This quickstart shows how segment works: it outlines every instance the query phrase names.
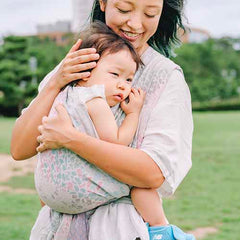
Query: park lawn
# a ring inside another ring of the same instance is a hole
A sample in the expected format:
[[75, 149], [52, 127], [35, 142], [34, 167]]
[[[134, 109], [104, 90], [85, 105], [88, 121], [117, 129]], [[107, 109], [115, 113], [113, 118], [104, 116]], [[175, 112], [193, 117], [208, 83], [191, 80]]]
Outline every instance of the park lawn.
[[194, 120], [195, 127], [193, 145], [193, 166], [190, 172], [178, 189], [173, 200], [170, 199], [164, 202], [167, 215], [171, 222], [184, 228], [189, 230], [194, 228], [208, 226], [217, 227], [220, 231], [214, 235], [210, 235], [204, 240], [239, 240], [240, 218], [240, 193], [239, 189], [240, 177], [239, 171], [240, 149], [240, 112], [216, 112], [212, 113], [194, 113]]
[[[194, 113], [194, 118], [195, 128], [193, 144], [193, 167], [178, 189], [173, 198], [164, 200], [164, 205], [167, 216], [170, 222], [186, 230], [191, 230], [200, 227], [215, 227], [219, 229], [218, 233], [204, 238], [204, 240], [239, 240], [240, 218], [240, 195], [239, 187], [240, 177], [239, 170], [240, 150], [239, 146], [240, 132], [240, 112], [210, 112], [206, 113]], [[0, 236], [4, 239], [13, 240], [28, 239], [29, 234], [40, 207], [37, 196], [33, 195], [24, 195], [5, 193], [0, 193]], [[16, 182], [20, 182], [19, 178], [10, 180], [8, 185], [16, 187]], [[9, 125], [11, 128], [12, 119], [4, 119]], [[31, 181], [31, 175], [21, 181]], [[4, 149], [1, 147], [2, 141], [0, 141], [0, 149]], [[5, 135], [8, 130], [5, 129]], [[0, 139], [4, 139], [1, 135]], [[31, 187], [32, 185], [26, 184]]]
[[30, 231], [33, 225], [38, 213], [40, 209], [40, 204], [37, 195], [33, 194], [25, 195], [9, 193], [5, 193], [1, 192], [0, 195], [0, 239], [5, 240], [25, 240], [29, 239]]
[[6, 182], [0, 182], [0, 186], [6, 186], [10, 187], [14, 189], [35, 189], [34, 178], [34, 174], [32, 173], [30, 173], [24, 176], [15, 176], [8, 180], [10, 181]]
[[14, 118], [6, 118], [0, 117], [0, 153], [10, 153], [10, 144], [12, 128], [14, 124], [16, 119]]

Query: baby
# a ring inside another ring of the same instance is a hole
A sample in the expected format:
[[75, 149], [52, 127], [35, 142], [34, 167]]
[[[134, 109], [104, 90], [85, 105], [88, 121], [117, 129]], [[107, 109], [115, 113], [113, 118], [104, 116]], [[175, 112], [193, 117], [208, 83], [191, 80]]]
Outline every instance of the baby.
[[[132, 88], [132, 81], [135, 73], [141, 61], [138, 55], [130, 43], [120, 37], [103, 24], [95, 23], [88, 30], [82, 33], [81, 37], [83, 41], [81, 47], [84, 48], [94, 47], [101, 56], [97, 63], [97, 65], [91, 72], [91, 76], [86, 79], [82, 79], [66, 87], [57, 97], [48, 116], [55, 116], [55, 106], [59, 104], [64, 104], [71, 118], [74, 127], [80, 131], [103, 140], [119, 144], [129, 145], [132, 141], [138, 125], [138, 119], [143, 104], [145, 93], [140, 89], [137, 90]], [[35, 182], [36, 188], [40, 197], [43, 202], [56, 211], [63, 213], [74, 214], [88, 211], [102, 205], [120, 198], [124, 196], [128, 196], [130, 192], [129, 186], [118, 181], [66, 148], [61, 149], [47, 150], [38, 154], [38, 164], [35, 173]], [[120, 104], [126, 116], [119, 128], [110, 107]], [[129, 96], [129, 103], [124, 101]]]

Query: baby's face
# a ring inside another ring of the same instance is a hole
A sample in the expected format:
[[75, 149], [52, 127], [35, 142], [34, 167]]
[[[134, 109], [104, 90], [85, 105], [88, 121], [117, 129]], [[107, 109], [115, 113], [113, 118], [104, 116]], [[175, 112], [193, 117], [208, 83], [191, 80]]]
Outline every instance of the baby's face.
[[91, 75], [88, 80], [88, 83], [91, 85], [100, 84], [105, 86], [105, 93], [107, 102], [111, 107], [121, 102], [128, 97], [131, 91], [132, 82], [137, 66], [135, 62], [132, 57], [130, 52], [126, 50], [122, 50], [118, 52], [113, 54], [104, 53], [101, 57], [97, 63], [97, 66], [91, 71]]

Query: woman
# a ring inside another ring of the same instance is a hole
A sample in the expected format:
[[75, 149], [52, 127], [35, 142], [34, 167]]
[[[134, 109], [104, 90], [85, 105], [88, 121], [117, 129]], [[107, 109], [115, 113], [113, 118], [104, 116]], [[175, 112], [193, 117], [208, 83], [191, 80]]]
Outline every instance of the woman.
[[[65, 85], [74, 80], [87, 77], [90, 73], [86, 71], [96, 66], [95, 62], [99, 57], [94, 49], [77, 50], [81, 44], [81, 40], [75, 44], [59, 66], [54, 69], [43, 81], [40, 85], [40, 92], [33, 102], [16, 122], [13, 132], [11, 151], [14, 159], [21, 160], [36, 155], [36, 147], [40, 151], [47, 149], [64, 147], [73, 151], [121, 182], [141, 188], [157, 188], [162, 196], [170, 195], [174, 192], [191, 167], [191, 144], [193, 127], [192, 123], [191, 104], [189, 91], [180, 68], [164, 56], [169, 56], [171, 44], [176, 41], [176, 32], [178, 27], [182, 27], [181, 12], [183, 5], [183, 0], [101, 0], [95, 2], [92, 18], [103, 21], [114, 31], [131, 42], [141, 56], [144, 66], [135, 74], [134, 86], [142, 88], [147, 94], [140, 118], [139, 127], [131, 148], [102, 141], [91, 137], [77, 131], [73, 127], [65, 109], [61, 106], [57, 107], [58, 115], [55, 119], [44, 118], [48, 113], [56, 96]], [[144, 223], [128, 199], [122, 199], [115, 203], [100, 207], [92, 214], [74, 215], [71, 226], [64, 225], [68, 217], [64, 215], [59, 229], [55, 229], [60, 239], [83, 239], [87, 239], [87, 228], [86, 220], [90, 222], [89, 239], [134, 239], [138, 237], [142, 239], [148, 239], [148, 233]], [[34, 234], [40, 234], [39, 229], [45, 230], [51, 225], [49, 208], [44, 207], [40, 213], [33, 232], [32, 239]], [[115, 111], [115, 115], [119, 123], [123, 118], [122, 112], [118, 107]]]

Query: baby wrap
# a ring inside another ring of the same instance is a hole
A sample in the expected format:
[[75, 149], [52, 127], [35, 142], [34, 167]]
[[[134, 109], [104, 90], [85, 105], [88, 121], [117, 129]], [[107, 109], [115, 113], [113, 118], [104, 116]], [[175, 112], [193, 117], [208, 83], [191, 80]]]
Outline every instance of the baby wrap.
[[[125, 196], [129, 196], [129, 187], [110, 176], [103, 171], [85, 160], [73, 152], [64, 148], [59, 149], [47, 150], [38, 154], [38, 162], [35, 174], [35, 185], [40, 198], [47, 205], [54, 210], [62, 213], [75, 214], [85, 212]], [[83, 87], [79, 87], [67, 86], [56, 98], [49, 114], [50, 117], [56, 115], [55, 105], [64, 104], [69, 114], [75, 128], [82, 132], [94, 137], [98, 138], [98, 135], [95, 129], [92, 121], [88, 113], [86, 102], [96, 97], [101, 97], [105, 99], [104, 89], [104, 85], [96, 85], [87, 88]]]

